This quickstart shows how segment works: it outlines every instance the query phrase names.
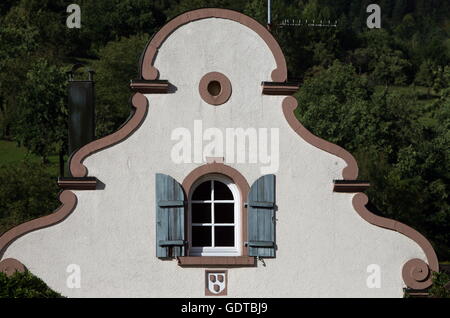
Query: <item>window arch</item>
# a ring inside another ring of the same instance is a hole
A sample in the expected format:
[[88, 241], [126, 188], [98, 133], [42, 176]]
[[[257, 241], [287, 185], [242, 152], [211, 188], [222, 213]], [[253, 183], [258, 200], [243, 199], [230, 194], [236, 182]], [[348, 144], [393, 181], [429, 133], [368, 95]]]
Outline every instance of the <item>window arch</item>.
[[198, 179], [192, 186], [189, 194], [188, 219], [189, 255], [194, 256], [238, 256], [242, 255], [242, 220], [241, 209], [242, 199], [237, 185], [229, 178], [220, 174], [207, 174]]

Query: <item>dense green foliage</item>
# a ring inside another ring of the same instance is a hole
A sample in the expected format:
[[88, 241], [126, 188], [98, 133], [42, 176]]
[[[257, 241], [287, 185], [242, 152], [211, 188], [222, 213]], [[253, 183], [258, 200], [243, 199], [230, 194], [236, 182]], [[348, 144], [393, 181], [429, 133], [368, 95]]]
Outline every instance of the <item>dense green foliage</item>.
[[40, 279], [30, 273], [30, 272], [26, 271], [22, 273], [17, 272], [9, 277], [5, 273], [0, 272], [0, 298], [61, 298], [62, 296], [52, 290]]
[[96, 76], [97, 120], [97, 135], [102, 136], [116, 130], [122, 124], [124, 120], [129, 114], [130, 107], [129, 106], [130, 92], [127, 88], [130, 80], [136, 77], [138, 62], [143, 49], [148, 41], [149, 35], [138, 35], [127, 38], [121, 38], [116, 41], [110, 42], [99, 50], [99, 60], [93, 62], [93, 67], [98, 75]]
[[450, 282], [450, 277], [447, 273], [443, 272], [439, 272], [441, 273], [433, 273], [433, 284], [429, 291], [430, 297], [437, 298], [450, 298], [450, 288], [449, 290]]
[[36, 162], [31, 161], [22, 163], [5, 165], [0, 167], [0, 234], [7, 230], [13, 226], [49, 213], [53, 211], [59, 204], [57, 199], [58, 189], [56, 184], [55, 175], [45, 166]]
[[17, 117], [14, 127], [14, 139], [20, 144], [24, 146], [32, 153], [41, 157], [46, 161], [49, 155], [59, 151], [67, 142], [67, 118], [68, 114], [65, 101], [66, 91], [65, 85], [67, 81], [65, 74], [60, 68], [50, 65], [45, 59], [38, 59], [27, 73], [25, 82], [18, 94], [16, 111]]
[[355, 154], [361, 169], [360, 178], [371, 181], [372, 187], [367, 191], [373, 204], [384, 215], [414, 226], [428, 237], [433, 237], [433, 242], [441, 256], [446, 259], [450, 258], [448, 246], [450, 239], [450, 207], [448, 198], [450, 179], [450, 97], [447, 89], [440, 98], [429, 104], [421, 105], [413, 88], [406, 91], [387, 90], [383, 87], [371, 87], [365, 78], [358, 76], [353, 66], [336, 62], [327, 70], [318, 70], [314, 76], [305, 80], [298, 95], [299, 105], [297, 115], [302, 123], [316, 134], [342, 146]]
[[[450, 208], [449, 189], [450, 167], [450, 3], [446, 0], [380, 0], [382, 29], [368, 29], [366, 6], [374, 1], [328, 0], [275, 0], [273, 4], [273, 32], [287, 58], [290, 80], [300, 81], [298, 117], [312, 132], [351, 151], [358, 159], [361, 179], [369, 180], [372, 186], [368, 191], [373, 211], [401, 221], [424, 233], [436, 249], [440, 260], [450, 260]], [[84, 62], [96, 71], [97, 136], [103, 136], [117, 129], [129, 115], [129, 80], [137, 77], [137, 64], [146, 42], [167, 20], [187, 10], [202, 7], [218, 7], [234, 9], [249, 15], [264, 24], [266, 19], [266, 0], [94, 0], [79, 1], [82, 12], [81, 29], [68, 29], [65, 25], [67, 0], [3, 0], [0, 4], [0, 138], [16, 141], [30, 152], [41, 157], [45, 164], [48, 157], [66, 149], [64, 71], [75, 62]], [[0, 232], [17, 223], [50, 211], [57, 205], [55, 179], [57, 174], [49, 172], [48, 166], [20, 164], [0, 167]], [[338, 21], [337, 28], [277, 27], [277, 23], [287, 18]]]

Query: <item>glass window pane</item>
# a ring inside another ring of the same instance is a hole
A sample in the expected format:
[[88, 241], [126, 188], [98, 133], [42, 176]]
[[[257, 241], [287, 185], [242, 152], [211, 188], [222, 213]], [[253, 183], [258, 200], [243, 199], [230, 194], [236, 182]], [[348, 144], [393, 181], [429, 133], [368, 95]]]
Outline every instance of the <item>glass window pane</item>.
[[192, 229], [192, 246], [195, 247], [208, 247], [212, 246], [211, 227], [209, 226], [193, 226]]
[[233, 196], [231, 191], [227, 185], [223, 183], [218, 181], [214, 181], [214, 199], [217, 200], [233, 200]]
[[234, 246], [234, 226], [216, 226], [215, 229], [215, 246], [219, 247]]
[[194, 192], [192, 196], [192, 200], [211, 200], [211, 181], [207, 181], [202, 183], [194, 190]]
[[214, 203], [214, 217], [215, 223], [234, 223], [234, 203]]
[[211, 217], [211, 203], [192, 203], [191, 207], [192, 213], [192, 223], [210, 223], [212, 222]]

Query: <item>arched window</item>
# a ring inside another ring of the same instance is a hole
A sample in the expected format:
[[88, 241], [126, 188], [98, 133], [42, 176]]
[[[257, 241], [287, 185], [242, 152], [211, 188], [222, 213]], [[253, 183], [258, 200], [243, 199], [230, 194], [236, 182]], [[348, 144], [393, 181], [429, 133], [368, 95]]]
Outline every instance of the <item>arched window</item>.
[[241, 209], [241, 200], [237, 186], [227, 177], [220, 175], [213, 174], [204, 176], [194, 183], [189, 199], [188, 227], [189, 231], [189, 254], [192, 256], [237, 256], [241, 255], [241, 217], [240, 213]]

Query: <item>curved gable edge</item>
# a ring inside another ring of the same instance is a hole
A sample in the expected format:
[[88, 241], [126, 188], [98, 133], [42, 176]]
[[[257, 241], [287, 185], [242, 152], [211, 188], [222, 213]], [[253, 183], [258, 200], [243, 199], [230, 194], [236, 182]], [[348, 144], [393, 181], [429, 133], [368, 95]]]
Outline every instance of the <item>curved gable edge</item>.
[[[214, 17], [232, 20], [245, 25], [256, 32], [266, 43], [272, 52], [278, 67], [272, 71], [271, 77], [274, 82], [285, 82], [287, 78], [287, 70], [285, 58], [279, 45], [270, 32], [255, 20], [241, 13], [232, 10], [208, 8], [191, 11], [182, 14], [167, 23], [152, 39], [147, 45], [140, 63], [140, 69], [141, 77], [145, 80], [158, 80], [159, 73], [153, 64], [159, 48], [166, 38], [179, 27], [191, 21]], [[423, 289], [428, 287], [432, 284], [431, 277], [432, 272], [438, 272], [439, 268], [437, 256], [430, 243], [424, 236], [410, 227], [394, 220], [380, 217], [367, 210], [365, 206], [369, 200], [364, 193], [357, 193], [353, 198], [353, 207], [364, 220], [374, 225], [401, 233], [416, 242], [424, 252], [428, 260], [428, 264], [421, 260], [415, 259], [410, 260], [404, 264], [402, 271], [403, 280], [408, 287], [415, 289]], [[142, 93], [135, 93], [132, 99], [132, 104], [135, 109], [127, 122], [115, 133], [89, 143], [74, 153], [70, 159], [70, 170], [73, 177], [85, 177], [89, 174], [82, 162], [90, 155], [121, 142], [133, 134], [143, 122], [148, 111], [148, 100]], [[344, 180], [356, 180], [358, 175], [358, 167], [355, 158], [347, 151], [339, 146], [319, 138], [307, 130], [295, 117], [294, 112], [298, 105], [297, 99], [289, 95], [282, 101], [282, 110], [289, 125], [303, 140], [320, 149], [342, 158], [347, 164], [342, 173]], [[0, 236], [0, 260], [10, 244], [20, 237], [32, 231], [51, 226], [64, 221], [75, 209], [77, 202], [77, 197], [73, 192], [67, 190], [60, 192], [60, 200], [63, 204], [54, 213], [19, 225]], [[6, 266], [9, 271], [12, 263], [4, 259], [0, 264], [0, 270]], [[12, 262], [13, 264], [20, 264], [20, 262]]]
[[[403, 265], [402, 272], [402, 276], [404, 281], [407, 286], [413, 289], [426, 289], [432, 285], [432, 272], [439, 272], [439, 266], [437, 256], [430, 242], [419, 232], [408, 226], [395, 220], [377, 216], [366, 208], [368, 201], [368, 196], [361, 192], [357, 192], [352, 199], [352, 204], [355, 210], [366, 222], [379, 227], [398, 232], [406, 236], [418, 244], [423, 251], [428, 261], [428, 264], [419, 259], [411, 259]], [[285, 117], [290, 127], [304, 140], [310, 144], [322, 150], [341, 158], [346, 162], [347, 166], [343, 169], [342, 174], [344, 180], [356, 180], [358, 176], [358, 166], [356, 160], [348, 151], [337, 145], [324, 140], [313, 134], [300, 123], [295, 116], [294, 111], [298, 106], [298, 102], [293, 96], [287, 96], [282, 103], [282, 109]]]
[[219, 18], [231, 20], [243, 24], [258, 34], [263, 39], [274, 56], [277, 68], [272, 71], [271, 77], [274, 82], [285, 82], [287, 79], [287, 67], [284, 55], [278, 43], [269, 31], [257, 21], [250, 17], [239, 12], [227, 9], [211, 8], [206, 8], [186, 12], [179, 15], [171, 20], [156, 33], [147, 45], [140, 63], [140, 73], [143, 80], [157, 80], [159, 76], [159, 71], [154, 65], [155, 59], [162, 44], [176, 29], [190, 22], [202, 19], [211, 18]]

